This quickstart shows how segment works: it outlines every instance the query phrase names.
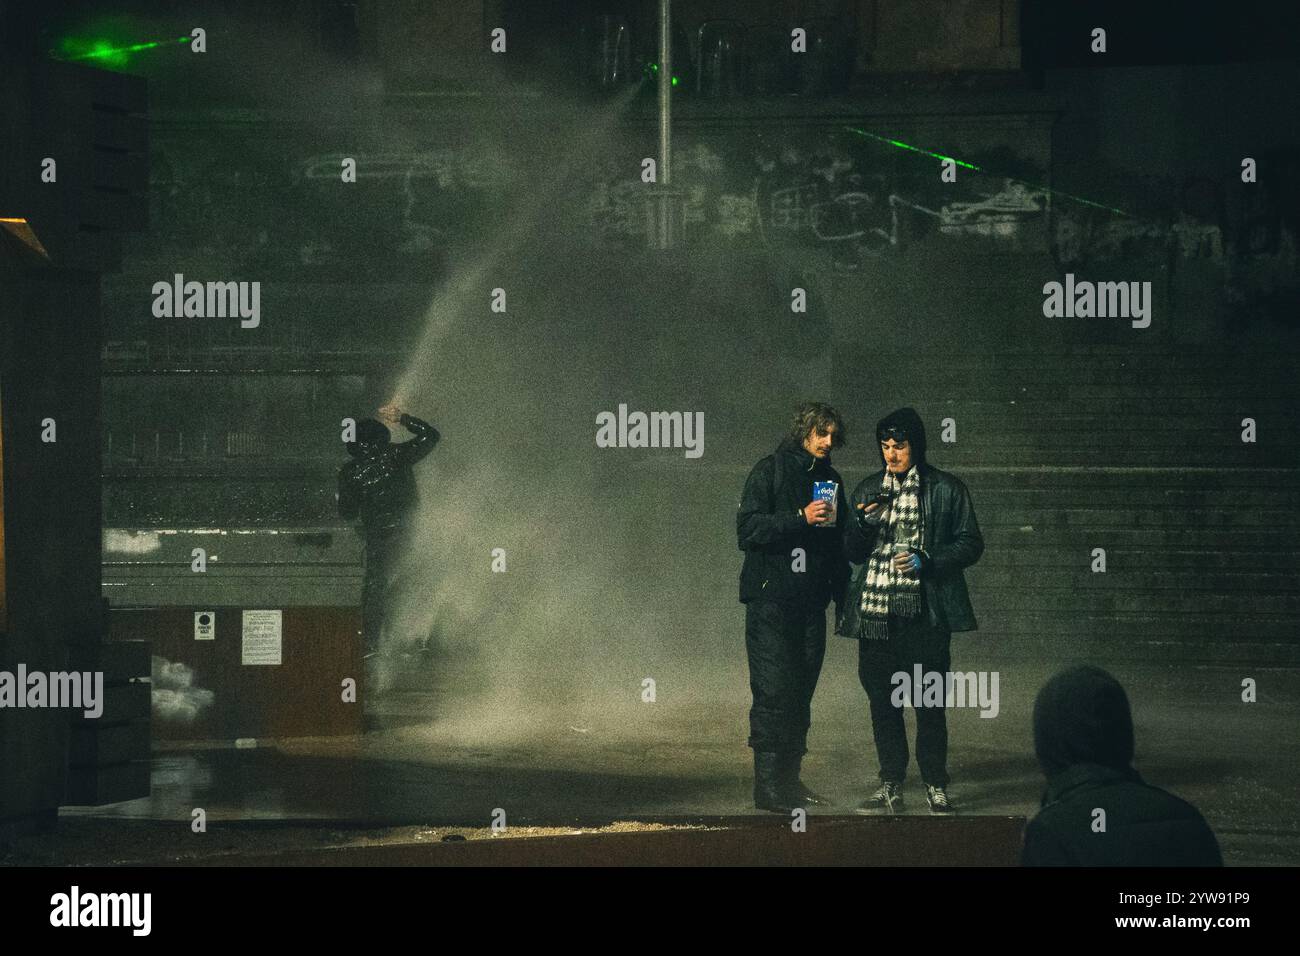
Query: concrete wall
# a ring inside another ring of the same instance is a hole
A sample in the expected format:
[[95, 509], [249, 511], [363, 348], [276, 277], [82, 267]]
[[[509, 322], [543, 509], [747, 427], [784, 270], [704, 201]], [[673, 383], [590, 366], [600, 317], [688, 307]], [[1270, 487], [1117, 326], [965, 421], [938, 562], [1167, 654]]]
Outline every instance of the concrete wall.
[[[103, 613], [99, 590], [100, 462], [97, 379], [98, 346], [98, 276], [73, 273], [16, 274], [7, 270], [0, 278], [0, 299], [6, 303], [5, 318], [0, 325], [0, 403], [3, 418], [7, 623], [0, 641], [0, 668], [12, 673], [21, 662], [31, 671], [65, 670], [74, 647], [95, 644], [103, 634]], [[72, 714], [64, 709], [0, 709], [0, 821], [49, 813], [64, 800], [67, 743]], [[55, 421], [57, 442], [41, 441], [42, 420]]]
[[[0, 68], [7, 79], [0, 93], [0, 123], [7, 147], [0, 157], [0, 206], [5, 217], [26, 218], [40, 249], [7, 233], [0, 240], [0, 404], [3, 451], [5, 622], [0, 638], [0, 669], [11, 671], [21, 662], [31, 670], [86, 669], [107, 629], [100, 589], [101, 468], [99, 370], [102, 341], [100, 272], [116, 267], [121, 232], [145, 222], [145, 126], [138, 112], [145, 102], [144, 81], [78, 66], [47, 63], [13, 54], [8, 35], [0, 49]], [[0, 824], [48, 820], [65, 797], [71, 712], [66, 709], [4, 709], [0, 718]], [[42, 159], [55, 159], [56, 178], [41, 181]], [[54, 441], [44, 440], [51, 421]], [[0, 7], [0, 24], [11, 22]]]
[[[1289, 174], [1296, 122], [1276, 98], [1295, 81], [1293, 64], [1046, 71], [1041, 89], [1012, 71], [986, 78], [1016, 40], [1003, 4], [945, 4], [935, 17], [903, 21], [900, 6], [880, 1], [846, 12], [880, 30], [876, 66], [861, 62], [854, 96], [678, 102], [672, 182], [685, 241], [674, 257], [646, 257], [647, 189], [637, 174], [656, 146], [653, 97], [634, 98], [619, 117], [607, 100], [578, 102], [506, 74], [459, 93], [413, 73], [381, 92], [425, 37], [396, 19], [374, 24], [376, 73], [329, 72], [336, 101], [304, 88], [300, 104], [198, 113], [163, 98], [154, 114], [154, 232], [130, 245], [128, 269], [107, 290], [114, 374], [104, 385], [114, 449], [106, 498], [116, 533], [209, 521], [229, 529], [346, 535], [331, 509], [338, 415], [351, 402], [360, 413], [387, 398], [417, 345], [430, 306], [482, 252], [519, 235], [539, 237], [499, 267], [526, 322], [506, 336], [481, 335], [456, 312], [454, 346], [498, 363], [458, 393], [454, 417], [477, 401], [520, 406], [511, 427], [492, 437], [518, 458], [549, 452], [534, 426], [558, 428], [575, 456], [586, 454], [588, 413], [625, 397], [708, 410], [714, 487], [676, 473], [667, 484], [595, 457], [592, 472], [642, 501], [685, 496], [697, 508], [695, 581], [723, 568], [701, 603], [730, 587], [732, 553], [714, 516], [798, 397], [817, 392], [851, 408], [860, 435], [885, 408], [912, 400], [936, 423], [952, 415], [965, 438], [943, 456], [964, 473], [1015, 469], [979, 487], [1008, 550], [1024, 525], [1040, 528], [1034, 547], [1055, 574], [1038, 597], [1054, 616], [1029, 628], [1011, 562], [990, 573], [991, 617], [1008, 633], [1049, 641], [1064, 622], [1097, 633], [1115, 608], [1167, 607], [1186, 582], [1178, 556], [1140, 580], [1142, 593], [1080, 595], [1073, 562], [1093, 531], [1114, 532], [1136, 561], [1153, 561], [1150, 547], [1196, 541], [1194, 518], [1220, 524], [1219, 546], [1246, 547], [1255, 533], [1252, 514], [1218, 515], [1211, 501], [1251, 470], [1265, 516], [1284, 516], [1293, 496], [1287, 369], [1272, 358], [1294, 345], [1296, 204]], [[255, 331], [224, 321], [156, 322], [149, 314], [151, 284], [181, 270], [189, 278], [262, 280], [269, 318]], [[1045, 318], [1043, 285], [1069, 274], [1081, 280], [1151, 283], [1152, 325], [1139, 331], [1125, 321]], [[1158, 632], [1138, 613], [1120, 639], [1132, 646], [1211, 632], [1244, 584], [1228, 575], [1188, 616]], [[1129, 508], [1092, 507], [1110, 477], [1081, 473], [1023, 490], [1023, 469], [1084, 469], [1181, 468], [1164, 486], [1135, 483]], [[204, 435], [206, 418], [266, 451], [198, 465], [180, 454], [180, 435]], [[1278, 643], [1292, 619], [1294, 597], [1282, 587], [1269, 595], [1257, 638]], [[1284, 582], [1293, 525], [1269, 528], [1269, 585]], [[629, 529], [610, 562], [635, 567], [642, 528], [614, 514], [611, 526]], [[959, 74], [885, 82], [884, 64], [953, 67]], [[1268, 419], [1270, 441], [1242, 449], [1239, 423], [1248, 413]], [[305, 592], [320, 593], [319, 561], [302, 555], [291, 560]], [[117, 458], [128, 433], [153, 431], [155, 454]], [[550, 242], [578, 244], [574, 263], [538, 263]], [[478, 21], [435, 32], [437, 44], [469, 43]], [[867, 442], [844, 459], [856, 477], [876, 465]], [[1238, 153], [1261, 159], [1261, 183], [1241, 184]], [[136, 575], [112, 555], [114, 588], [140, 588]], [[795, 285], [809, 290], [809, 313], [793, 320], [788, 298]], [[563, 148], [596, 127], [610, 132], [584, 153]], [[954, 183], [943, 182], [938, 155], [962, 160]], [[357, 159], [358, 182], [339, 184], [342, 158]], [[357, 382], [347, 394], [318, 389], [330, 379]], [[825, 356], [807, 355], [804, 337], [825, 338]], [[1202, 492], [1192, 469], [1216, 469]], [[646, 546], [668, 556], [673, 544], [655, 539]], [[1226, 363], [1215, 353], [1228, 341], [1237, 353]]]

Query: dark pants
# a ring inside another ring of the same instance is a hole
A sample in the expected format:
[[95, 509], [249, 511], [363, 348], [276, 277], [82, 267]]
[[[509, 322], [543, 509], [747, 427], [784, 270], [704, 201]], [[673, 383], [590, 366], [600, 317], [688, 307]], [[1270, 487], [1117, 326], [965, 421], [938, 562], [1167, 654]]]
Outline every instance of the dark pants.
[[766, 601], [752, 601], [746, 604], [746, 643], [753, 703], [750, 712], [749, 747], [761, 752], [805, 753], [807, 733], [811, 722], [811, 702], [820, 673], [826, 645], [826, 607], [816, 608]]
[[365, 550], [362, 601], [362, 624], [364, 653], [372, 653], [378, 649], [379, 641], [391, 595], [395, 565], [398, 552], [398, 543], [395, 536], [377, 536], [367, 539]]
[[945, 708], [918, 706], [921, 702], [912, 691], [914, 665], [920, 663], [923, 675], [932, 671], [946, 675], [950, 668], [950, 632], [932, 627], [924, 608], [918, 617], [905, 620], [891, 617], [888, 623], [888, 640], [859, 639], [859, 677], [869, 699], [873, 733], [882, 781], [904, 782], [909, 755], [903, 710], [891, 700], [897, 686], [892, 677], [901, 671], [907, 675], [908, 698], [912, 703], [917, 722], [916, 759], [924, 784], [946, 788], [949, 781], [946, 764], [948, 743]]

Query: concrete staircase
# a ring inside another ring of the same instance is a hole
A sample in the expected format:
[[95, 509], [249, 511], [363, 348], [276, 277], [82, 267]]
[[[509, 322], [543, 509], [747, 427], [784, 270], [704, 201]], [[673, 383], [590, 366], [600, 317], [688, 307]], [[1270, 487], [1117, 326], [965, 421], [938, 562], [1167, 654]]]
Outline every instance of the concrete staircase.
[[[1115, 347], [1077, 347], [1055, 353], [1020, 351], [935, 360], [922, 383], [915, 374], [916, 363], [884, 363], [886, 371], [873, 377], [871, 392], [915, 403], [927, 422], [932, 461], [959, 474], [972, 490], [988, 551], [969, 575], [984, 638], [1017, 650], [1071, 657], [1149, 659], [1165, 654], [1190, 659], [1300, 663], [1300, 425], [1293, 416], [1300, 390], [1288, 348], [1268, 357], [1233, 355], [1221, 350], [1135, 350]], [[955, 420], [957, 442], [945, 445], [939, 438], [945, 418]], [[1256, 420], [1257, 442], [1242, 442], [1243, 418]], [[1091, 571], [1095, 548], [1105, 549], [1106, 572]]]

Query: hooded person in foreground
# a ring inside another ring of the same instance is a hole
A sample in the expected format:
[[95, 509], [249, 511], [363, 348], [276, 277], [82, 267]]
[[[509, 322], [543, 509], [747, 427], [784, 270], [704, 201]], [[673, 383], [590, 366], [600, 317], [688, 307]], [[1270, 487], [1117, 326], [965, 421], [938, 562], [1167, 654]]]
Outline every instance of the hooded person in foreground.
[[[880, 786], [857, 811], [895, 810], [900, 804], [909, 755], [903, 709], [910, 691], [900, 705], [895, 700], [895, 686], [910, 687], [915, 665], [925, 674], [949, 674], [951, 633], [977, 629], [963, 571], [978, 560], [985, 548], [968, 489], [958, 478], [926, 462], [926, 434], [921, 418], [912, 408], [901, 408], [877, 423], [876, 435], [884, 468], [861, 481], [848, 501], [856, 520], [845, 523], [844, 546], [847, 559], [858, 566], [845, 596], [835, 633], [859, 641], [859, 678], [869, 699], [874, 741], [879, 762]], [[948, 794], [946, 714], [944, 708], [913, 699], [917, 725], [916, 758], [931, 813], [953, 813]], [[895, 681], [901, 673], [907, 683]]]
[[1041, 809], [1026, 827], [1021, 863], [1026, 866], [1222, 866], [1221, 854], [1213, 832], [1196, 808], [1166, 791], [1146, 784], [1131, 766], [1134, 750], [1134, 733], [1129, 704], [1123, 687], [1105, 670], [1082, 665], [1058, 673], [1042, 687], [1035, 702], [1033, 720], [1036, 756], [1048, 782]]
[[[382, 421], [365, 419], [357, 423], [356, 441], [346, 446], [353, 459], [343, 465], [338, 475], [338, 509], [341, 517], [350, 520], [360, 517], [365, 541], [364, 580], [362, 598], [362, 625], [365, 656], [377, 654], [390, 589], [393, 582], [393, 568], [409, 517], [418, 499], [412, 466], [429, 454], [440, 438], [439, 431], [427, 422], [403, 412], [394, 405], [387, 405], [377, 411]], [[400, 424], [416, 436], [409, 441], [393, 444], [388, 426]]]

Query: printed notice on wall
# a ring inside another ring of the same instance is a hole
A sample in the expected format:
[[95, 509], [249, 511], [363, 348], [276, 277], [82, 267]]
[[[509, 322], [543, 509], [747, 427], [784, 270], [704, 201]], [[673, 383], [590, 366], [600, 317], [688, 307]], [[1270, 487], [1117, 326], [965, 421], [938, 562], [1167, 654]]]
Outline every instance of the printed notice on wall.
[[245, 665], [280, 665], [282, 646], [282, 610], [243, 610], [242, 615], [242, 640], [241, 663]]

